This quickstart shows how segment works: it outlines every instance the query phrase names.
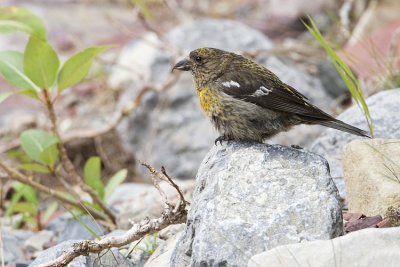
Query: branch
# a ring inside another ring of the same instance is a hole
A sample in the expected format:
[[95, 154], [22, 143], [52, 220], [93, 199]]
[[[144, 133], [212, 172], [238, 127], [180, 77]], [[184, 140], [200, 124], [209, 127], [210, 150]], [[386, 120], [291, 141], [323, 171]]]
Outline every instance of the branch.
[[64, 144], [59, 133], [57, 123], [57, 119], [55, 113], [54, 106], [47, 91], [44, 91], [44, 95], [52, 126], [52, 132], [55, 134], [59, 141], [58, 145], [60, 153], [61, 163], [64, 169], [68, 174], [76, 183], [80, 185], [82, 189], [90, 195], [93, 200], [93, 202], [99, 205], [113, 223], [117, 222], [116, 221], [116, 217], [110, 208], [109, 209], [96, 192], [86, 184], [84, 182], [82, 178], [77, 172], [74, 166], [69, 158]]
[[[28, 185], [41, 192], [51, 196], [63, 203], [65, 203], [81, 209], [82, 205], [80, 202], [72, 200], [62, 194], [58, 191], [52, 189], [34, 181], [25, 175], [9, 166], [0, 161], [0, 166], [8, 175], [12, 179], [20, 182], [24, 184]], [[94, 209], [90, 207], [83, 207], [88, 211], [89, 211], [92, 216], [98, 219], [105, 220], [107, 219], [105, 215]]]
[[[39, 265], [39, 267], [58, 267], [65, 266], [77, 257], [83, 255], [87, 255], [90, 253], [100, 253], [101, 251], [115, 247], [116, 248], [126, 245], [147, 235], [152, 234], [161, 230], [172, 224], [184, 223], [187, 217], [186, 202], [180, 189], [176, 187], [180, 197], [179, 201], [174, 207], [166, 202], [164, 211], [160, 217], [155, 219], [143, 219], [140, 223], [134, 224], [128, 232], [121, 236], [110, 236], [98, 241], [92, 240], [86, 240], [77, 242], [61, 256], [54, 260], [45, 264]], [[149, 169], [154, 177], [163, 178], [175, 184], [170, 177], [160, 173], [146, 163], [141, 163]]]

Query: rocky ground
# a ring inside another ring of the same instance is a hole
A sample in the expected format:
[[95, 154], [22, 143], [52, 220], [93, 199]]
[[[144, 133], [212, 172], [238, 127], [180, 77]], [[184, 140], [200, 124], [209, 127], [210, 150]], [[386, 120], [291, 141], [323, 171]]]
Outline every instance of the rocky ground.
[[[125, 234], [132, 222], [160, 216], [163, 210], [163, 202], [157, 190], [151, 185], [146, 170], [138, 165], [136, 160], [143, 160], [156, 167], [165, 166], [170, 176], [175, 178], [190, 204], [187, 224], [172, 225], [156, 234], [118, 249], [76, 258], [69, 266], [288, 266], [397, 266], [400, 258], [400, 89], [387, 88], [367, 97], [367, 101], [374, 125], [376, 139], [371, 140], [318, 126], [299, 126], [262, 144], [230, 142], [215, 146], [214, 141], [217, 135], [200, 109], [190, 75], [171, 73], [171, 66], [195, 47], [210, 46], [245, 54], [264, 65], [309, 98], [311, 102], [339, 119], [358, 127], [368, 129], [365, 119], [357, 105], [351, 105], [343, 83], [330, 62], [317, 51], [312, 58], [296, 49], [309, 42], [309, 36], [301, 31], [283, 31], [294, 28], [295, 18], [313, 11], [323, 27], [326, 23], [324, 9], [334, 6], [334, 1], [317, 1], [312, 5], [297, 6], [295, 1], [285, 1], [292, 8], [283, 16], [280, 12], [280, 1], [260, 1], [269, 7], [262, 15], [252, 1], [219, 1], [220, 13], [208, 16], [211, 1], [196, 9], [200, 13], [188, 18], [183, 11], [174, 19], [156, 9], [157, 18], [151, 21], [152, 29], [132, 17], [132, 11], [119, 3], [107, 2], [102, 6], [89, 1], [60, 1], [59, 5], [45, 1], [7, 1], [28, 6], [44, 18], [50, 29], [50, 38], [55, 41], [57, 48], [68, 54], [77, 47], [116, 41], [121, 46], [104, 57], [109, 64], [100, 86], [89, 85], [74, 89], [74, 96], [63, 95], [58, 112], [62, 120], [61, 127], [75, 163], [79, 165], [85, 157], [97, 152], [98, 140], [95, 132], [107, 125], [118, 112], [135, 100], [140, 100], [138, 108], [122, 120], [115, 130], [99, 135], [103, 142], [102, 157], [109, 163], [105, 167], [110, 173], [125, 166], [129, 166], [130, 182], [120, 185], [106, 203], [118, 213], [117, 228], [110, 232], [85, 215], [80, 218], [99, 236], [116, 236]], [[15, 230], [17, 217], [1, 217], [1, 253], [7, 266], [37, 266], [54, 259], [73, 244], [74, 240], [93, 239], [97, 238], [69, 214], [60, 212], [41, 231]], [[47, 126], [45, 113], [36, 106], [16, 98], [0, 105], [0, 135], [8, 138], [30, 125]], [[2, 48], [16, 47], [23, 41], [16, 37], [8, 37], [0, 42]], [[166, 184], [160, 185], [172, 202], [178, 198], [175, 191]], [[2, 153], [15, 144], [3, 142], [0, 147]], [[77, 16], [72, 24], [70, 17], [61, 6]], [[72, 34], [63, 36], [59, 29]], [[290, 145], [299, 145], [304, 148], [294, 149]], [[288, 48], [292, 53], [279, 53]], [[117, 32], [129, 30], [130, 35]], [[25, 108], [15, 108], [16, 103]]]

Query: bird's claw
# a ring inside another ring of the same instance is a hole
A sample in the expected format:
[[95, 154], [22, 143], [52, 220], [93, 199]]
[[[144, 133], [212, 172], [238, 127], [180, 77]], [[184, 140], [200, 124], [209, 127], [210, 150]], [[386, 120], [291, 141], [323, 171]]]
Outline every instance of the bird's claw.
[[222, 135], [215, 139], [214, 144], [215, 142], [215, 146], [216, 144], [217, 146], [219, 141], [222, 146], [223, 141], [228, 141], [231, 139], [226, 136]]

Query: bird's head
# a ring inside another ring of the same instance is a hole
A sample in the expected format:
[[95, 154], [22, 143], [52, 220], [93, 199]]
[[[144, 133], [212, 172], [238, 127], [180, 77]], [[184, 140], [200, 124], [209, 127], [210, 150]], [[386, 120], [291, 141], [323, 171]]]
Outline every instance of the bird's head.
[[202, 85], [206, 84], [215, 80], [223, 74], [228, 66], [232, 59], [234, 54], [219, 49], [213, 48], [199, 48], [190, 52], [188, 57], [178, 62], [173, 68], [173, 70], [187, 71], [191, 71], [195, 81], [198, 85]]

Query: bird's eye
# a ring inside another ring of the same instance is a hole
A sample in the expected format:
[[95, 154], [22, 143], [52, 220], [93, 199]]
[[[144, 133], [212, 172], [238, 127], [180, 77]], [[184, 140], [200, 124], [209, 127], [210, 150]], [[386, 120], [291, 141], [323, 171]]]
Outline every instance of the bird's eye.
[[196, 62], [199, 63], [203, 60], [202, 59], [200, 56], [196, 56], [195, 59]]

